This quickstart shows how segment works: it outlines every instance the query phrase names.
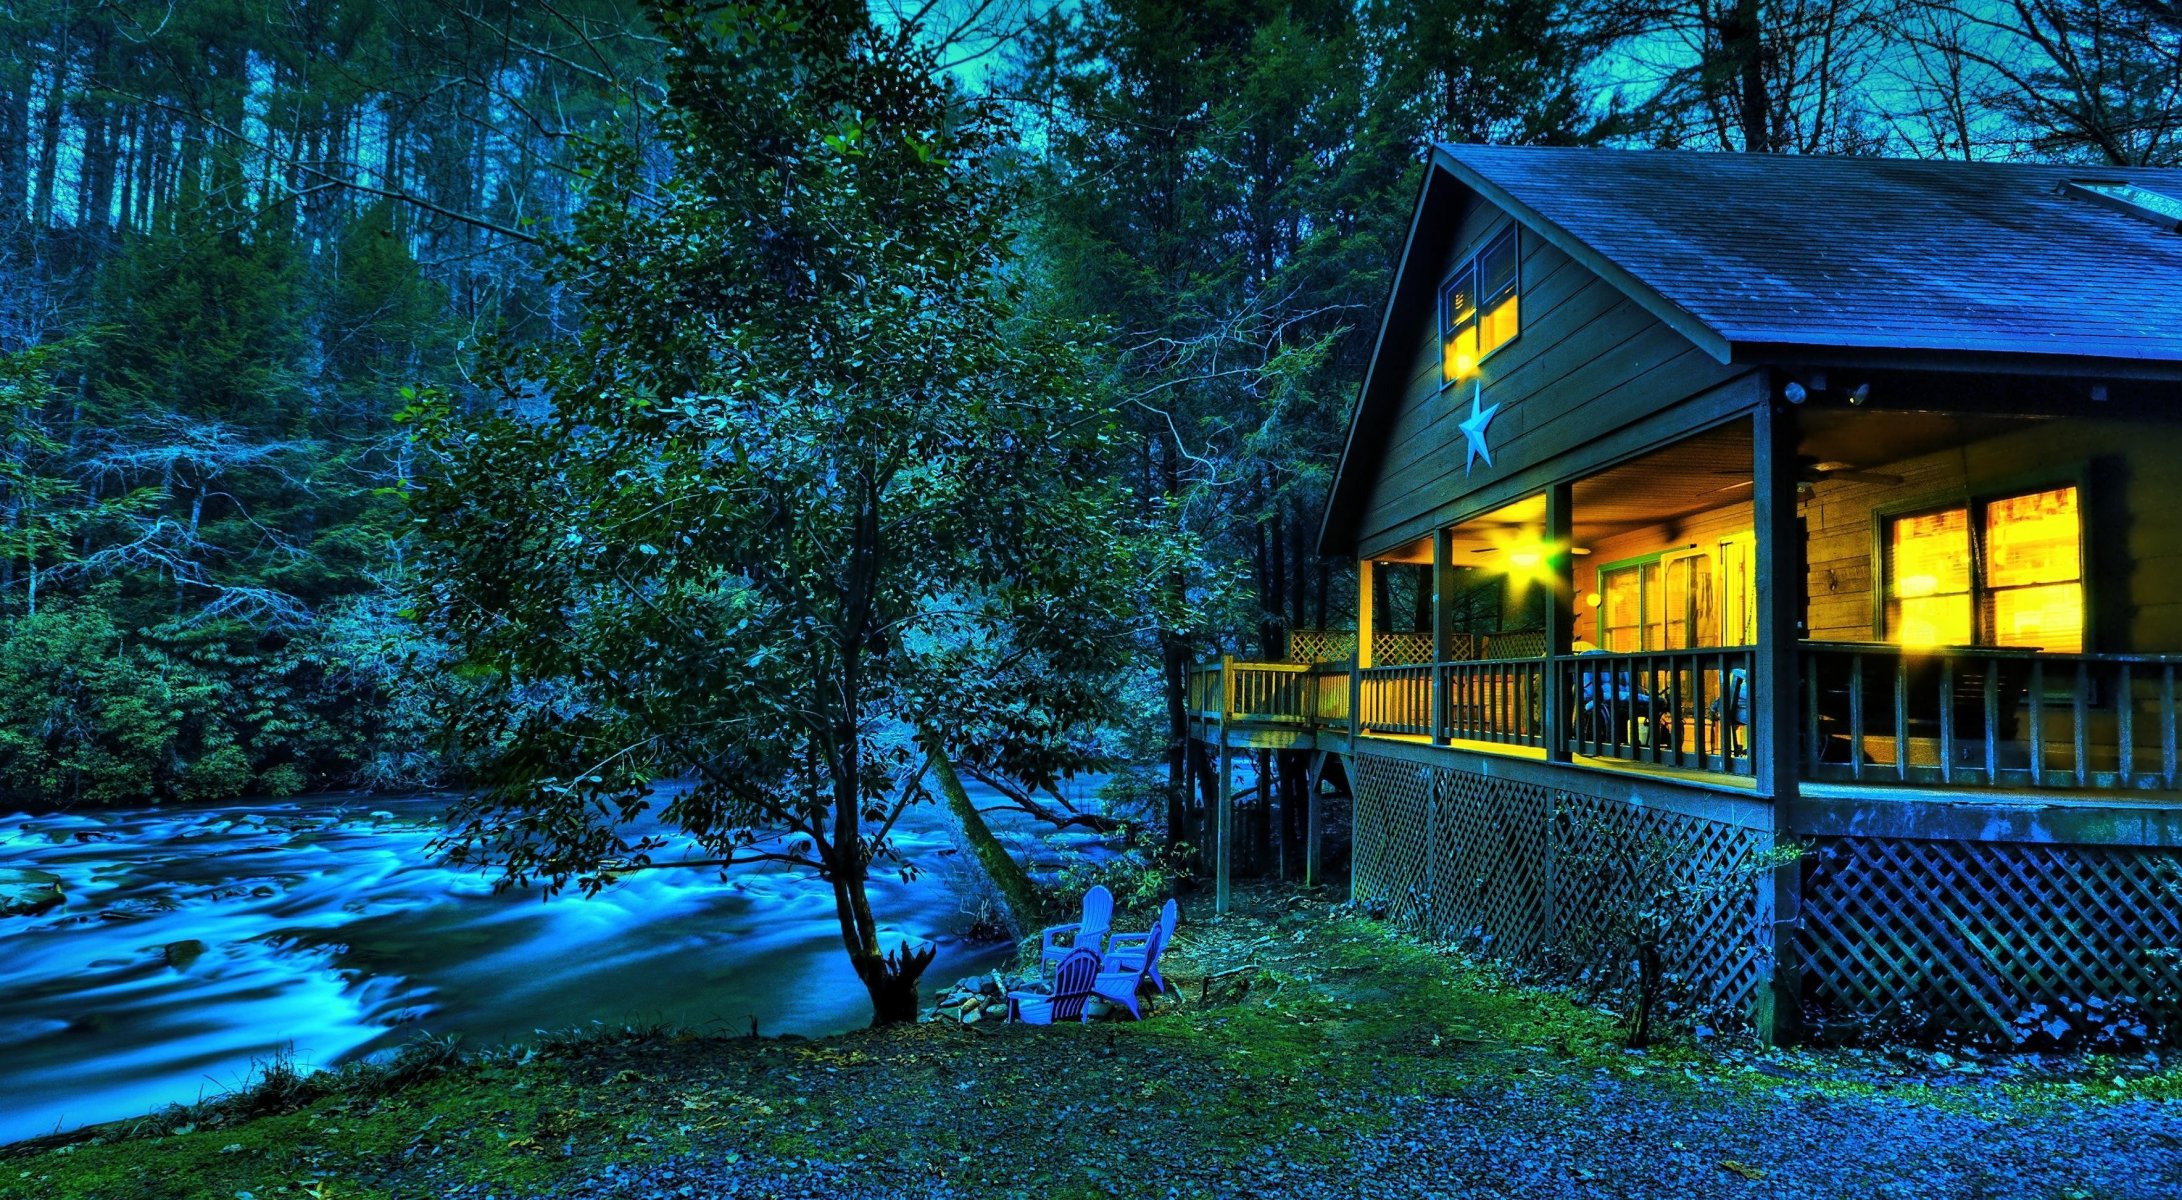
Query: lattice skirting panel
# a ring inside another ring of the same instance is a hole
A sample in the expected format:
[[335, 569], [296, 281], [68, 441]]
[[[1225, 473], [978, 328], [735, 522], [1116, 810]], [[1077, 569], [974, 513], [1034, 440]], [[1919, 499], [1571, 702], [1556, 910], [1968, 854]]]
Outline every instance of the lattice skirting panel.
[[2182, 851], [2138, 846], [1831, 837], [1815, 839], [1806, 851], [1800, 944], [1804, 1009], [1812, 1036], [1837, 1040], [1883, 1037], [1961, 1038], [2027, 1046], [2093, 1046], [2151, 1040], [2182, 1043]]
[[1761, 883], [1770, 883], [1771, 832], [1650, 808], [1572, 788], [1552, 787], [1374, 755], [1359, 755], [1354, 762], [1354, 898], [1435, 938], [1461, 941], [1497, 958], [1557, 975], [1619, 983], [1640, 938], [1655, 940], [1677, 993], [1705, 1010], [1746, 1017], [1772, 982], [1771, 923]]

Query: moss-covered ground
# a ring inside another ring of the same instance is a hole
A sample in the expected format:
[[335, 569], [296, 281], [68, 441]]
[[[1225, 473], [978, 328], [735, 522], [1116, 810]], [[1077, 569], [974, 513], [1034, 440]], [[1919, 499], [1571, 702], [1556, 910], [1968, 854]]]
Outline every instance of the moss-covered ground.
[[1264, 892], [1218, 923], [1191, 912], [1169, 963], [1176, 992], [1146, 1021], [1053, 1027], [927, 1024], [814, 1040], [584, 1039], [545, 1052], [470, 1060], [407, 1084], [346, 1087], [261, 1116], [207, 1111], [0, 1157], [0, 1198], [132, 1200], [415, 1197], [1338, 1195], [1854, 1195], [2107, 1197], [2182, 1195], [2182, 1075], [2141, 1062], [2083, 1061], [2064, 1071], [1678, 1042], [1637, 1054], [1623, 1051], [1615, 1018], [1310, 901]]

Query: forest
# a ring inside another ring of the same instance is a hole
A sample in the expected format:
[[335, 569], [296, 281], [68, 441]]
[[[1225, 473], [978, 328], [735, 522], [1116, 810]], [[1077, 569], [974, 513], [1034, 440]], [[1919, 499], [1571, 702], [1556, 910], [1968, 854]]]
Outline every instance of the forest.
[[[1146, 764], [1148, 792], [1181, 804], [1181, 675], [1188, 662], [1352, 620], [1344, 565], [1314, 555], [1319, 507], [1429, 142], [1596, 144], [1779, 153], [2182, 164], [2182, 10], [2166, 0], [1417, 0], [1030, 3], [978, 0], [875, 6], [479, 0], [8, 0], [0, 9], [0, 532], [0, 797], [30, 809], [489, 781], [518, 743], [535, 782], [629, 722], [585, 675], [598, 662], [639, 662], [643, 687], [702, 713], [705, 698], [774, 674], [832, 669], [794, 649], [804, 632], [758, 621], [728, 674], [697, 677], [612, 644], [535, 655], [473, 615], [491, 593], [550, 607], [571, 562], [488, 563], [492, 547], [547, 538], [572, 472], [632, 471], [648, 433], [567, 459], [523, 439], [523, 423], [615, 395], [613, 363], [666, 372], [704, 346], [676, 315], [698, 305], [684, 238], [730, 254], [764, 244], [766, 203], [739, 138], [815, 136], [811, 153], [864, 155], [850, 109], [892, 103], [942, 131], [894, 180], [948, 154], [919, 210], [978, 252], [952, 266], [950, 325], [908, 344], [949, 361], [951, 388], [1011, 392], [1022, 405], [940, 407], [935, 428], [888, 433], [967, 469], [1033, 441], [1081, 508], [1029, 503], [928, 511], [914, 553], [927, 590], [994, 596], [1027, 573], [1077, 611], [930, 633], [949, 670], [887, 682], [900, 691], [945, 687], [965, 715], [953, 754], [987, 775], [1026, 782], [1101, 765]], [[749, 573], [760, 545], [707, 557], [689, 538], [761, 540], [830, 480], [826, 463], [772, 461], [727, 472], [774, 494], [701, 521], [632, 522], [600, 572], [670, 593], [689, 572]], [[737, 23], [840, 22], [843, 42], [901, 47], [885, 81], [842, 77], [837, 107], [800, 93], [793, 62], [734, 54]], [[810, 369], [808, 357], [768, 351], [813, 321], [848, 328], [827, 297], [754, 291], [741, 380], [760, 391]], [[785, 573], [825, 570], [849, 524], [796, 529], [773, 562]], [[1071, 554], [962, 556], [1001, 533]], [[865, 413], [819, 406], [797, 417], [830, 429]]]

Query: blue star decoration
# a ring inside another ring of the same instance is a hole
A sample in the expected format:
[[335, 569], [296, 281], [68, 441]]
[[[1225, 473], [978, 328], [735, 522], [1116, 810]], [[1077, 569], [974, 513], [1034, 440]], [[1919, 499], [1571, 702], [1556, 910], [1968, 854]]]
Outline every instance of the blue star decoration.
[[1493, 465], [1490, 450], [1486, 440], [1486, 430], [1499, 408], [1499, 404], [1481, 408], [1481, 383], [1474, 383], [1473, 387], [1472, 412], [1468, 418], [1459, 423], [1458, 427], [1467, 439], [1465, 471], [1466, 478], [1477, 458], [1482, 457], [1489, 467]]

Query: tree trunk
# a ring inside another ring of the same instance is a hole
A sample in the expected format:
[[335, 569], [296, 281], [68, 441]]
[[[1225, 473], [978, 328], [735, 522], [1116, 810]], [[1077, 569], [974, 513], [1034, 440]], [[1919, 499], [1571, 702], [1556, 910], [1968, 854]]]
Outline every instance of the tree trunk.
[[1006, 904], [1013, 929], [1019, 935], [1034, 929], [1043, 908], [1039, 891], [1021, 865], [1016, 862], [992, 832], [975, 807], [937, 737], [926, 731], [922, 740], [946, 803], [960, 824], [975, 856]]
[[1732, 86], [1738, 102], [1738, 116], [1745, 152], [1768, 152], [1774, 148], [1770, 124], [1769, 97], [1766, 89], [1762, 22], [1758, 0], [1734, 0], [1732, 8], [1722, 15], [1720, 27], [1721, 48], [1732, 74]]

